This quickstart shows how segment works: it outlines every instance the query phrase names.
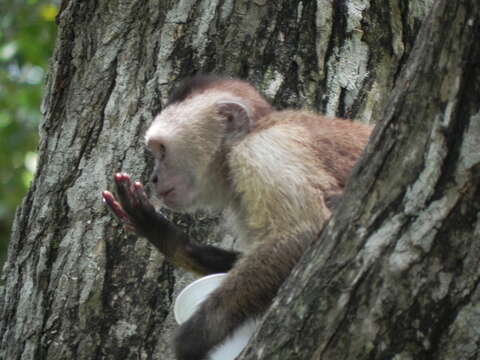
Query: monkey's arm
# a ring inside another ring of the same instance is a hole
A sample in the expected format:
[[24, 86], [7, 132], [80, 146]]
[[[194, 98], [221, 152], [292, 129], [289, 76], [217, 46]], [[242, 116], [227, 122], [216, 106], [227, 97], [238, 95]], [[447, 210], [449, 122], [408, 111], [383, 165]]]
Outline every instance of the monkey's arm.
[[298, 261], [314, 235], [310, 232], [290, 238], [271, 238], [259, 243], [249, 254], [242, 258], [228, 274], [226, 279], [202, 303], [199, 308], [180, 328], [175, 339], [176, 354], [178, 360], [204, 360], [212, 349], [221, 343], [249, 317], [257, 317], [267, 310], [280, 287]]
[[142, 184], [138, 182], [132, 183], [128, 174], [118, 174], [114, 175], [118, 200], [108, 191], [103, 192], [103, 198], [110, 209], [128, 231], [134, 232], [141, 236], [146, 238], [172, 263], [200, 275], [204, 275], [229, 271], [239, 258], [240, 253], [226, 250], [211, 246], [198, 244], [191, 241], [186, 234], [165, 218], [162, 214], [158, 213], [148, 199]]

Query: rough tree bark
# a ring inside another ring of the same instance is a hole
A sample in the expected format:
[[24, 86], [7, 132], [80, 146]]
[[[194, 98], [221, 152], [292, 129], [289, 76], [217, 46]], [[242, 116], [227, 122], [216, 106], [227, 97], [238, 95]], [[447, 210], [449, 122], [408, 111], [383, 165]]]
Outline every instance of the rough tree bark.
[[[414, 50], [362, 160], [359, 164], [341, 206], [323, 231], [320, 239], [306, 255], [282, 290], [265, 321], [259, 334], [242, 359], [430, 359], [443, 360], [479, 359], [480, 355], [480, 68], [480, 4], [477, 0], [443, 1], [438, 2], [418, 37]], [[278, 332], [278, 323], [287, 330]]]
[[[338, 1], [193, 0], [165, 1], [113, 0], [109, 1], [63, 0], [58, 18], [59, 31], [44, 98], [38, 171], [31, 188], [16, 216], [1, 294], [0, 359], [172, 359], [169, 342], [172, 325], [170, 310], [172, 299], [183, 279], [145, 241], [124, 235], [101, 203], [99, 191], [111, 187], [111, 175], [118, 170], [127, 171], [145, 182], [151, 162], [143, 151], [142, 135], [155, 114], [159, 112], [175, 80], [198, 71], [227, 73], [250, 79], [266, 93], [277, 106], [307, 106], [323, 112], [369, 121], [379, 115], [411, 49], [416, 33], [433, 0], [401, 1], [348, 0]], [[219, 241], [215, 221], [196, 219], [195, 225], [187, 227], [194, 236], [205, 241]], [[310, 306], [317, 304], [319, 316], [329, 303], [319, 301], [317, 294], [306, 294], [305, 303]], [[378, 205], [367, 210], [380, 225], [382, 206]], [[386, 194], [380, 191], [358, 195], [357, 201]], [[421, 148], [414, 158], [406, 155], [405, 162], [423, 159]], [[397, 136], [406, 135], [406, 125], [397, 125]], [[333, 279], [334, 273], [323, 272], [322, 279]], [[385, 150], [378, 145], [370, 149], [381, 153]], [[412, 196], [420, 192], [417, 185], [411, 189]], [[190, 223], [192, 219], [176, 218], [179, 222]], [[423, 196], [430, 198], [430, 187]]]

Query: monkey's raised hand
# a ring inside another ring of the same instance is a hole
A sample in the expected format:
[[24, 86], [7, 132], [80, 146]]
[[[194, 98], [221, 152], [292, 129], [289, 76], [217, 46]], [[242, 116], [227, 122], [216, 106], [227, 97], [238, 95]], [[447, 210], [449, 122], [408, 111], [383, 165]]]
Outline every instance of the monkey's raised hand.
[[103, 198], [112, 212], [118, 219], [127, 231], [134, 232], [141, 236], [146, 238], [154, 245], [165, 255], [169, 257], [173, 256], [176, 248], [187, 241], [186, 236], [176, 236], [172, 237], [172, 235], [182, 235], [164, 216], [157, 212], [147, 197], [142, 184], [139, 182], [132, 182], [129, 175], [124, 173], [118, 173], [114, 175], [117, 198], [107, 190], [102, 193]]
[[152, 220], [156, 219], [158, 215], [146, 195], [142, 184], [139, 182], [132, 183], [128, 174], [117, 173], [114, 177], [116, 188], [116, 193], [118, 197], [118, 201], [110, 191], [104, 191], [102, 194], [104, 200], [112, 212], [124, 226], [128, 231], [135, 232], [139, 235], [147, 237], [151, 231]]
[[[129, 176], [126, 174], [117, 173], [114, 177], [116, 185], [117, 192], [120, 202], [116, 200], [113, 194], [108, 191], [104, 191], [102, 195], [105, 202], [113, 213], [123, 225], [127, 231], [136, 232], [137, 228], [134, 224], [135, 222], [134, 218], [133, 205], [135, 203], [139, 203], [138, 196], [134, 196], [140, 191], [141, 183], [135, 183], [135, 186], [132, 186]], [[141, 189], [142, 193], [141, 196], [142, 200], [145, 198], [143, 189]], [[151, 204], [144, 203], [147, 204], [147, 208], [151, 208]], [[129, 209], [128, 213], [125, 209]], [[141, 235], [140, 231], [138, 235]]]
[[118, 200], [110, 191], [104, 191], [102, 195], [105, 202], [113, 213], [119, 220], [126, 230], [137, 233], [138, 235], [146, 238], [171, 262], [186, 269], [202, 275], [229, 271], [237, 259], [239, 253], [225, 250], [211, 246], [197, 244], [189, 241], [188, 236], [157, 211], [148, 199], [142, 184], [138, 182], [132, 182], [128, 174], [118, 173], [114, 177]]

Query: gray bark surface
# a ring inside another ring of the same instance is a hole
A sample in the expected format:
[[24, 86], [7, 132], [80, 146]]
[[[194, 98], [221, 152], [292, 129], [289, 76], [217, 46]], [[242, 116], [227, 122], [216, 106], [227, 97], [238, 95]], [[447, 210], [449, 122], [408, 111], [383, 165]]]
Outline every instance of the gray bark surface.
[[[39, 166], [34, 182], [17, 214], [13, 230], [0, 298], [0, 359], [173, 359], [170, 342], [173, 326], [171, 307], [174, 296], [186, 281], [182, 273], [173, 270], [145, 240], [126, 235], [101, 203], [100, 191], [112, 188], [112, 175], [118, 171], [128, 172], [136, 179], [147, 180], [151, 162], [143, 148], [143, 133], [160, 109], [176, 80], [198, 71], [226, 73], [251, 79], [278, 107], [304, 106], [330, 114], [352, 117], [368, 122], [378, 117], [411, 50], [418, 29], [433, 0], [402, 1], [398, 0], [293, 1], [235, 0], [125, 1], [63, 0], [58, 18], [58, 36], [47, 83], [43, 106], [44, 119], [40, 127]], [[226, 241], [216, 222], [200, 215], [195, 218], [175, 217], [195, 238], [207, 242]], [[377, 207], [365, 213], [381, 220]], [[405, 158], [412, 162], [423, 159], [420, 147], [416, 159]], [[390, 150], [371, 146], [371, 153]], [[423, 197], [432, 197], [428, 187]], [[370, 196], [385, 196], [380, 190]], [[400, 125], [395, 131], [407, 134]], [[320, 300], [307, 294], [305, 299]], [[362, 192], [356, 201], [365, 200]], [[416, 186], [412, 195], [421, 191]]]
[[419, 35], [409, 62], [397, 83], [395, 90], [362, 160], [358, 165], [340, 207], [295, 272], [286, 283], [264, 322], [262, 328], [242, 359], [416, 359], [457, 360], [478, 359], [480, 352], [480, 242], [480, 42], [480, 3], [475, 0], [455, 1], [441, 0], [434, 7], [434, 12]]

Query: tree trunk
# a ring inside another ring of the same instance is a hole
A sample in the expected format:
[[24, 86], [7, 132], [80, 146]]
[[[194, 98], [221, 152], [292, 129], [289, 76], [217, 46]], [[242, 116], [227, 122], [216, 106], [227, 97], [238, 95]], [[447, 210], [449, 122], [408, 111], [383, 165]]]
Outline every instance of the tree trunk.
[[358, 165], [340, 207], [322, 233], [320, 240], [313, 245], [282, 289], [277, 301], [266, 317], [260, 332], [241, 359], [432, 359], [443, 360], [478, 359], [480, 352], [480, 266], [480, 42], [480, 3], [476, 0], [449, 1], [442, 0], [435, 5], [433, 15], [425, 22], [407, 66], [399, 80], [362, 161]]
[[[183, 274], [175, 272], [145, 240], [125, 235], [101, 203], [100, 191], [112, 187], [112, 173], [122, 170], [146, 181], [151, 163], [143, 148], [143, 134], [154, 116], [158, 113], [176, 79], [198, 72], [222, 72], [250, 79], [278, 106], [306, 106], [326, 113], [357, 118], [367, 122], [378, 117], [409, 53], [419, 27], [433, 0], [366, 1], [235, 0], [125, 1], [63, 0], [58, 18], [59, 31], [44, 98], [38, 171], [29, 193], [17, 213], [4, 274], [1, 300], [0, 359], [173, 359], [169, 342], [173, 326], [171, 311], [172, 298], [185, 281]], [[385, 185], [374, 192], [366, 187], [376, 175], [380, 160], [361, 166], [357, 174], [366, 173], [362, 193], [349, 197], [352, 211], [344, 207], [337, 224], [359, 224], [363, 239], [369, 239], [373, 225], [381, 225], [387, 214], [393, 223], [370, 244], [383, 253], [387, 242], [393, 242], [396, 226], [421, 222], [421, 205], [432, 206], [431, 200], [443, 199], [443, 193], [431, 188], [429, 172], [441, 178], [439, 190], [451, 184], [452, 179], [444, 178], [444, 170], [452, 174], [459, 169], [439, 166], [444, 159], [459, 161], [468, 147], [467, 122], [445, 127], [461, 137], [445, 145], [440, 141], [443, 128], [430, 134], [427, 122], [393, 124], [392, 119], [401, 111], [398, 99], [377, 134], [369, 156], [385, 157], [396, 144], [409, 140], [418, 156], [406, 155], [388, 163], [392, 168], [401, 161], [419, 171], [420, 161], [436, 161], [409, 191], [408, 213], [386, 214], [398, 210], [404, 185], [417, 179], [404, 171], [392, 188]], [[338, 300], [314, 294], [302, 294], [310, 313], [302, 315], [297, 305], [289, 323], [297, 316], [324, 320], [304, 330], [308, 335], [324, 325], [322, 334], [338, 334], [338, 338], [330, 336], [331, 344], [345, 340], [339, 327], [346, 322], [327, 322], [323, 310], [333, 308]], [[195, 238], [213, 242], [223, 237], [214, 220], [203, 219], [200, 214], [197, 219], [177, 218]], [[335, 270], [347, 260], [338, 260], [329, 266], [336, 272], [322, 272], [322, 290], [327, 284], [348, 300], [354, 289], [333, 287], [351, 269]], [[467, 243], [459, 228], [463, 222], [454, 224], [462, 245], [457, 255], [460, 259]], [[446, 270], [437, 280], [442, 284], [451, 284], [455, 276]], [[339, 241], [339, 247], [325, 253], [345, 248], [344, 254], [355, 254], [352, 244]], [[395, 288], [391, 296], [408, 296], [407, 286]], [[370, 255], [366, 264], [380, 269], [379, 257]], [[461, 208], [459, 199], [454, 207], [459, 213], [472, 215], [471, 207]], [[420, 132], [417, 140], [407, 137], [412, 125]], [[441, 154], [427, 152], [427, 145], [440, 147]], [[380, 196], [386, 196], [382, 206], [372, 201]], [[360, 218], [358, 207], [360, 202], [367, 205]], [[361, 268], [362, 280], [373, 274]], [[396, 135], [383, 143], [377, 142], [392, 133]], [[318, 269], [324, 258], [312, 259]], [[427, 144], [428, 135], [440, 137]], [[447, 251], [457, 249], [447, 240]], [[383, 341], [364, 347], [382, 347]], [[388, 201], [395, 194], [399, 203]], [[330, 226], [327, 234], [339, 232]], [[457, 147], [463, 139], [466, 148]], [[388, 331], [379, 326], [378, 334]], [[298, 286], [297, 292], [305, 291], [305, 287]], [[323, 240], [323, 248], [332, 243]], [[305, 350], [315, 348], [304, 343]]]

